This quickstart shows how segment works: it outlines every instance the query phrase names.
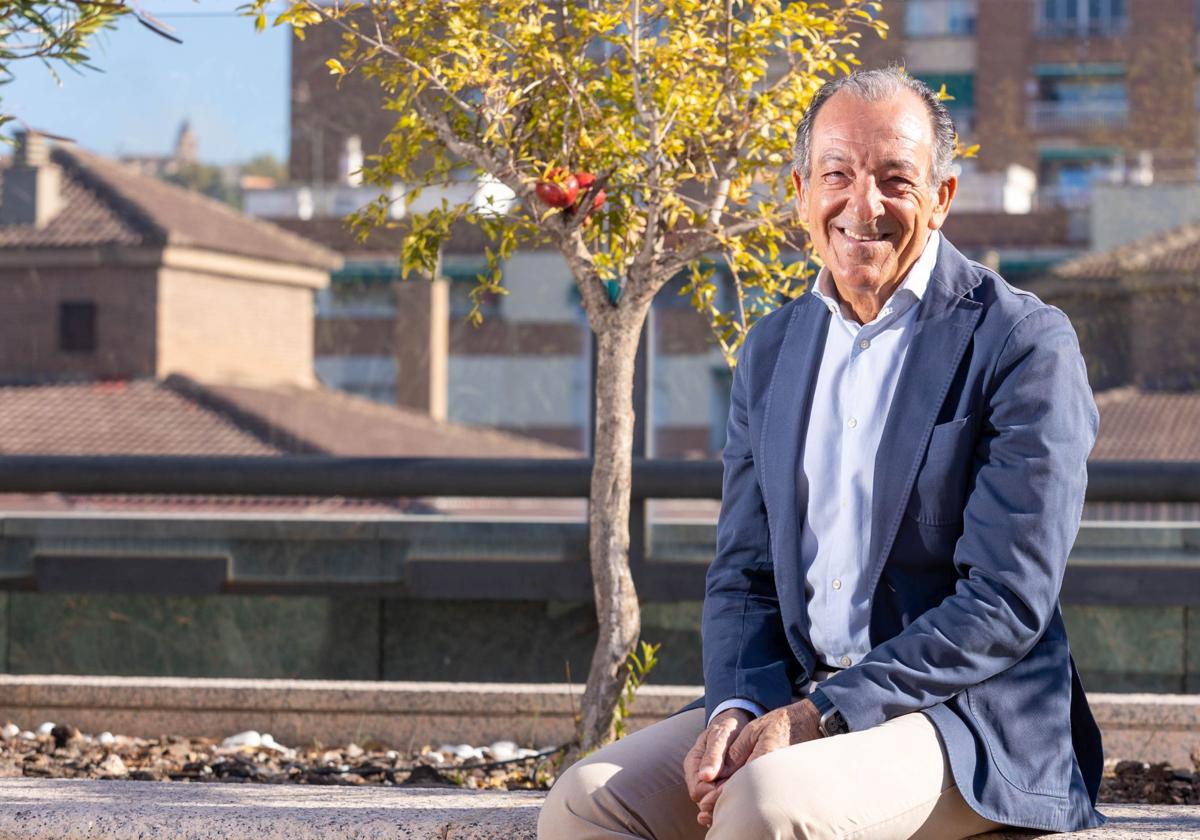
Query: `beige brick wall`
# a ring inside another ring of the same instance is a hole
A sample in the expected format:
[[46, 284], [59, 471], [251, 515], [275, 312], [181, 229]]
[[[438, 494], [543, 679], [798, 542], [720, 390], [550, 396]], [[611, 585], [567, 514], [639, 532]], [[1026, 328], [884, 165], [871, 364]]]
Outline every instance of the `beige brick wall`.
[[[155, 299], [156, 271], [151, 267], [79, 265], [0, 267], [0, 377], [7, 382], [67, 378], [136, 378], [155, 374]], [[92, 301], [96, 306], [97, 347], [93, 353], [59, 351], [59, 303]]]
[[309, 387], [315, 384], [313, 369], [313, 293], [312, 288], [226, 277], [178, 268], [162, 268], [160, 276], [157, 375], [181, 373], [206, 382], [234, 382], [259, 385], [288, 384]]

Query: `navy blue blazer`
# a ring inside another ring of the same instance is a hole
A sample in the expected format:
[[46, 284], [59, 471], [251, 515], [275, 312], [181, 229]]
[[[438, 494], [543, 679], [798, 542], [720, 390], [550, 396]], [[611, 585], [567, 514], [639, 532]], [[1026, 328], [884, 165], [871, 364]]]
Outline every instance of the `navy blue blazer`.
[[[930, 717], [946, 745], [955, 781], [968, 805], [998, 823], [1060, 832], [1098, 826], [1105, 820], [1094, 808], [1102, 771], [1102, 741], [1071, 658], [1058, 600], [1067, 557], [1078, 530], [1086, 481], [1086, 461], [1098, 429], [1098, 417], [1075, 334], [1065, 314], [965, 258], [944, 237], [877, 453], [870, 539], [870, 654], [820, 685], [855, 731], [919, 709]], [[733, 378], [716, 553], [708, 572], [702, 629], [706, 711], [733, 697], [748, 698], [769, 709], [788, 705], [816, 667], [815, 655], [806, 634], [804, 577], [799, 560], [803, 515], [810, 492], [800, 467], [812, 392], [831, 314], [813, 295], [804, 294], [763, 318], [749, 331]]]

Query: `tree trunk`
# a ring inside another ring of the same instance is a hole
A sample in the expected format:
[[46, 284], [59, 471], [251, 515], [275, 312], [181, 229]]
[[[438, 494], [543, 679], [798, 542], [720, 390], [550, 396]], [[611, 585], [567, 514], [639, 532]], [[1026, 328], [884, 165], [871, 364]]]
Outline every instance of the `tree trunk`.
[[635, 359], [646, 310], [625, 311], [597, 330], [594, 464], [591, 479], [589, 513], [589, 551], [598, 626], [598, 638], [591, 663], [577, 728], [577, 747], [567, 758], [567, 763], [612, 741], [614, 712], [625, 681], [627, 657], [634, 649], [640, 634], [640, 611], [629, 564], [629, 528], [634, 410], [632, 405]]

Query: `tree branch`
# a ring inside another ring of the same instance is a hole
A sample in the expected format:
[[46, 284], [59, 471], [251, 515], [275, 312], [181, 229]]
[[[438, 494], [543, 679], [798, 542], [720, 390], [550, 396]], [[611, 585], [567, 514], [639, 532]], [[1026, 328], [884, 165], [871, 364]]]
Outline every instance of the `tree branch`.
[[787, 218], [788, 212], [784, 210], [778, 210], [774, 217], [763, 217], [750, 219], [718, 228], [700, 228], [680, 233], [680, 237], [687, 237], [688, 241], [672, 251], [666, 253], [657, 261], [654, 269], [656, 274], [663, 273], [669, 277], [708, 251], [719, 248], [722, 244], [722, 238], [736, 237], [754, 230], [764, 225], [777, 224]]

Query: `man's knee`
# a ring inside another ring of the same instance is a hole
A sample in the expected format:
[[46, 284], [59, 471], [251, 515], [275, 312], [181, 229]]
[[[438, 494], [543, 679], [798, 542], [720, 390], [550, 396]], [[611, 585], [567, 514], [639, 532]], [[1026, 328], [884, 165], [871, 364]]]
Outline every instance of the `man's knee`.
[[575, 764], [560, 775], [548, 793], [540, 814], [538, 824], [538, 837], [544, 840], [560, 840], [571, 835], [567, 828], [581, 819], [592, 824], [597, 823], [602, 814], [611, 814], [614, 799], [608, 787], [609, 780], [620, 770], [616, 765], [606, 762], [585, 762]]
[[824, 781], [817, 772], [807, 773], [793, 766], [785, 767], [768, 755], [754, 761], [738, 770], [726, 783], [715, 808], [713, 827], [707, 840], [724, 840], [735, 838], [796, 838], [800, 840], [814, 840], [838, 836], [837, 816], [828, 808], [820, 789]]

